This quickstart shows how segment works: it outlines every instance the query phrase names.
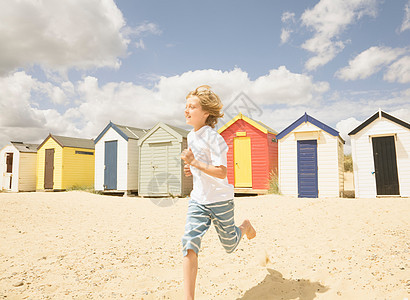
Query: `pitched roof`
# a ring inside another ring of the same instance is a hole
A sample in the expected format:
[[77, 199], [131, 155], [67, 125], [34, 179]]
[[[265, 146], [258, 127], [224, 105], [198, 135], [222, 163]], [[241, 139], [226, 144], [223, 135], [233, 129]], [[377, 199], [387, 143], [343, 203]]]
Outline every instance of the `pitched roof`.
[[330, 127], [314, 118], [310, 116], [305, 112], [306, 113], [289, 126], [280, 132], [276, 137], [277, 139], [281, 139], [287, 135], [295, 129], [301, 124], [305, 122], [309, 122], [317, 127], [330, 134], [331, 135], [341, 138], [339, 135], [339, 132]]
[[12, 141], [11, 140], [11, 144], [20, 152], [29, 153], [36, 153], [37, 151], [37, 147], [40, 145], [38, 144], [31, 144], [22, 142]]
[[112, 128], [127, 141], [128, 141], [129, 138], [134, 139], [138, 139], [142, 137], [149, 130], [134, 127], [116, 124], [115, 124], [110, 121], [110, 122], [98, 136], [93, 143], [97, 143], [104, 135], [110, 128]]
[[88, 139], [78, 138], [59, 136], [53, 135], [50, 133], [48, 137], [39, 145], [37, 149], [40, 149], [45, 142], [50, 138], [52, 138], [62, 147], [82, 148], [87, 149], [95, 149], [94, 143], [94, 139]]
[[142, 137], [148, 130], [134, 127], [127, 126], [115, 124], [116, 126], [128, 136], [128, 138], [138, 139]]
[[188, 137], [187, 136], [189, 132], [189, 131], [186, 130], [181, 128], [177, 127], [167, 124], [164, 124], [168, 126], [184, 137]]
[[350, 132], [348, 135], [353, 135], [359, 132], [366, 127], [379, 118], [383, 117], [410, 130], [410, 124], [399, 119], [391, 115], [380, 110], [377, 112], [362, 123]]
[[270, 133], [277, 134], [277, 131], [276, 131], [270, 127], [259, 121], [257, 121], [246, 116], [241, 113], [238, 114], [238, 115], [233, 118], [218, 130], [218, 133], [221, 133], [229, 127], [238, 120], [241, 119], [253, 126], [259, 130], [265, 133]]
[[190, 131], [185, 130], [181, 128], [160, 122], [159, 122], [154, 126], [140, 139], [139, 140], [139, 146], [160, 127], [164, 129], [170, 134], [174, 136], [176, 138], [181, 142], [183, 138], [186, 138], [189, 132]]

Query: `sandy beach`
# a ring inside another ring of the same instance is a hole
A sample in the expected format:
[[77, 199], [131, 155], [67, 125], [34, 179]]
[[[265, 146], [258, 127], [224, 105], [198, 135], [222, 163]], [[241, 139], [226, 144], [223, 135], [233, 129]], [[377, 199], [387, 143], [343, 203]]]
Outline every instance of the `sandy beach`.
[[[257, 237], [250, 241], [244, 238], [235, 253], [226, 254], [220, 244], [213, 226], [204, 237], [200, 254], [196, 297], [202, 299], [410, 299], [410, 198], [346, 199], [298, 199], [274, 195], [263, 196], [235, 198], [236, 224], [240, 224], [245, 217], [250, 219], [257, 231]], [[74, 191], [55, 193], [0, 193], [0, 299], [182, 299], [182, 259], [180, 242], [184, 227], [188, 199], [178, 199], [169, 207], [170, 202], [136, 197], [103, 196], [85, 192]]]

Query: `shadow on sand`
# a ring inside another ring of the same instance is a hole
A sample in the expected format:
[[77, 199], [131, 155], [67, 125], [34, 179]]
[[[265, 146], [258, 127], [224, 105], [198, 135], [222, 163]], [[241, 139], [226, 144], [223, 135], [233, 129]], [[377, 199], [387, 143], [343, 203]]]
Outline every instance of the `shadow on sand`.
[[283, 278], [282, 274], [274, 270], [267, 268], [269, 274], [256, 286], [250, 289], [240, 298], [237, 300], [264, 299], [284, 299], [282, 300], [290, 299], [311, 300], [315, 298], [317, 293], [324, 293], [329, 290], [329, 288], [320, 284], [319, 282], [312, 282], [309, 280], [304, 279], [292, 280]]

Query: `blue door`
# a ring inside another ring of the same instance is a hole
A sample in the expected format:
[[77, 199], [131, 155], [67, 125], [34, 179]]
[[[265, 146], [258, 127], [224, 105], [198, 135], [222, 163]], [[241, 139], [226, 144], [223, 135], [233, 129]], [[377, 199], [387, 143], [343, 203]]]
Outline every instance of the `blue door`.
[[318, 172], [317, 163], [317, 140], [302, 140], [297, 142], [297, 151], [298, 173], [298, 197], [307, 198], [318, 198], [318, 177], [317, 170]]
[[105, 144], [104, 173], [104, 189], [107, 190], [116, 190], [117, 188], [117, 141], [106, 141]]

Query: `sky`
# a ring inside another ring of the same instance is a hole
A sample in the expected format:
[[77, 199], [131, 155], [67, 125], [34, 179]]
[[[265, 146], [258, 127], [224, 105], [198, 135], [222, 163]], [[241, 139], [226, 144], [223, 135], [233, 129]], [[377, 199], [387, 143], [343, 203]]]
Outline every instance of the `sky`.
[[117, 124], [149, 129], [159, 121], [190, 130], [184, 119], [185, 96], [199, 85], [208, 84], [219, 95], [224, 105], [225, 116], [218, 124], [219, 128], [240, 112], [269, 126], [279, 132], [306, 113], [338, 131], [345, 142], [345, 154], [350, 152], [349, 132], [380, 109], [410, 123], [410, 0], [305, 0], [234, 1], [80, 0], [61, 1], [47, 0], [0, 0], [0, 115], [0, 149], [11, 141], [40, 143], [50, 134], [95, 139], [110, 121]]

